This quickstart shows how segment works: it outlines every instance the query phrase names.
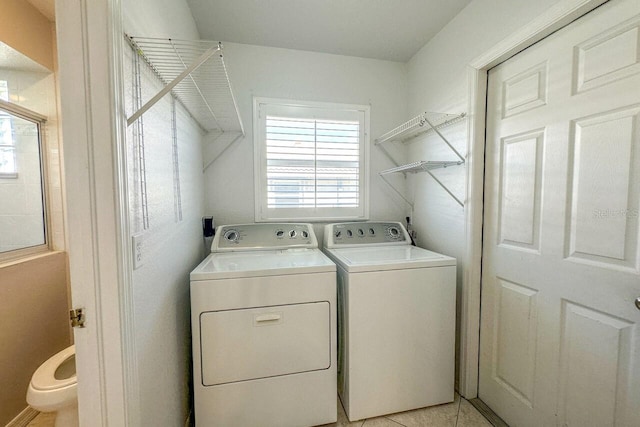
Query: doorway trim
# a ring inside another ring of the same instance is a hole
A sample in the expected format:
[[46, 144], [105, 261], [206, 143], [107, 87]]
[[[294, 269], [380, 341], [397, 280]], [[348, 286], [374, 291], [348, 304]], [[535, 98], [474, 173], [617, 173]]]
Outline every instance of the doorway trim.
[[561, 0], [519, 30], [495, 45], [490, 49], [469, 63], [468, 70], [468, 130], [466, 188], [467, 199], [465, 205], [466, 254], [462, 288], [461, 315], [460, 369], [459, 390], [460, 394], [468, 399], [478, 398], [480, 326], [483, 212], [484, 186], [484, 165], [487, 81], [488, 71], [492, 68], [572, 22], [609, 0]]
[[129, 241], [129, 221], [126, 154], [126, 117], [123, 111], [122, 60], [123, 42], [121, 0], [56, 0], [56, 31], [59, 65], [58, 72], [64, 154], [65, 225], [69, 262], [69, 271], [73, 307], [85, 307], [85, 327], [73, 329], [77, 356], [79, 418], [81, 425], [102, 426], [138, 425], [139, 415], [132, 305], [132, 250]]

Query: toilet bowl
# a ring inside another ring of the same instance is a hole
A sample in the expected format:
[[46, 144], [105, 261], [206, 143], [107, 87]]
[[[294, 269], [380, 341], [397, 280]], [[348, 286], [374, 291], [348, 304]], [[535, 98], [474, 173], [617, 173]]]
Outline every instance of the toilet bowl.
[[75, 362], [75, 346], [72, 345], [51, 357], [38, 368], [33, 375], [27, 393], [27, 403], [33, 408], [42, 412], [56, 412], [55, 427], [78, 427], [77, 396], [77, 382]]

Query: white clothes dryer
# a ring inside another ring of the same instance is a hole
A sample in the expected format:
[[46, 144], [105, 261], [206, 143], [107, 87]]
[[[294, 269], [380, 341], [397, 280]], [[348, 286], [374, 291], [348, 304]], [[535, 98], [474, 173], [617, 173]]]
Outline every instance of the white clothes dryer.
[[310, 426], [335, 422], [337, 418], [336, 391], [337, 374], [336, 363], [336, 267], [317, 247], [317, 240], [310, 224], [248, 224], [219, 226], [212, 244], [212, 252], [191, 274], [191, 294], [195, 420], [197, 426], [261, 426], [265, 427]]
[[357, 222], [326, 225], [324, 233], [324, 251], [338, 265], [338, 391], [348, 417], [352, 421], [454, 401], [455, 320], [456, 306], [456, 259], [413, 246], [404, 227], [399, 222]]

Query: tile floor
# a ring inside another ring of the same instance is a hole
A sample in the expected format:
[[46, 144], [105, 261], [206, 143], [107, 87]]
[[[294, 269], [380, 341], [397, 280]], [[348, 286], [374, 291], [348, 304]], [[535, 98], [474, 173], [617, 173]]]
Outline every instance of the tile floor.
[[466, 399], [462, 398], [456, 393], [454, 402], [422, 409], [398, 413], [354, 422], [349, 422], [342, 406], [338, 399], [338, 419], [337, 423], [329, 424], [321, 427], [399, 427], [403, 426], [408, 427], [490, 427], [493, 425], [479, 413]]
[[[405, 412], [353, 422], [349, 422], [338, 399], [338, 423], [328, 424], [321, 427], [397, 427], [401, 426], [410, 427], [491, 427], [492, 425], [465, 399], [456, 394], [454, 402], [447, 404]], [[53, 427], [54, 423], [53, 414], [41, 413], [27, 427]]]

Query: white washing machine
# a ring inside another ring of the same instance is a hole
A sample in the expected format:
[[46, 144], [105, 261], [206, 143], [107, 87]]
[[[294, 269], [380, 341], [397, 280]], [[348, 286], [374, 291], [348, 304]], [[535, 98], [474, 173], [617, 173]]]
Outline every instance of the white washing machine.
[[269, 427], [310, 426], [334, 422], [337, 418], [336, 391], [337, 374], [336, 361], [336, 267], [317, 247], [317, 241], [311, 224], [249, 224], [218, 227], [212, 246], [212, 252], [191, 274], [191, 295], [195, 415], [196, 426], [246, 427], [253, 426]]
[[324, 252], [338, 265], [338, 327], [339, 333], [338, 354], [338, 391], [348, 417], [352, 421], [454, 401], [454, 384], [456, 288], [456, 259], [413, 246], [404, 227], [399, 222], [359, 222], [326, 225], [324, 235]]

